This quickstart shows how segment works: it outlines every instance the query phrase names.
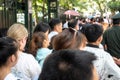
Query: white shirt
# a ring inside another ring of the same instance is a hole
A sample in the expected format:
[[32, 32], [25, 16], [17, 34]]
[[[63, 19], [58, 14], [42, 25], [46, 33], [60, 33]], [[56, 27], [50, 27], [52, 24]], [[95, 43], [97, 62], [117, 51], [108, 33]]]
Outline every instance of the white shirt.
[[68, 28], [68, 20], [65, 24], [64, 22], [63, 28]]
[[48, 35], [49, 41], [51, 41], [52, 37], [58, 34], [59, 33], [55, 31], [51, 31]]
[[[9, 73], [5, 78], [4, 80], [17, 80], [19, 78], [16, 78], [13, 74]], [[21, 79], [20, 78], [20, 80], [21, 80]]]
[[16, 75], [15, 76], [22, 78], [24, 80], [37, 80], [41, 71], [41, 69], [38, 63], [35, 59], [31, 54], [24, 53], [20, 53], [18, 57], [18, 61], [16, 65], [12, 68], [12, 72]]
[[95, 54], [96, 57], [97, 55], [97, 59], [98, 60], [94, 61], [94, 65], [96, 66], [97, 71], [99, 75], [99, 77], [100, 79], [98, 80], [120, 80], [120, 69], [115, 63], [112, 57], [109, 53], [106, 52], [102, 49], [91, 47], [86, 47], [85, 50], [91, 52]]

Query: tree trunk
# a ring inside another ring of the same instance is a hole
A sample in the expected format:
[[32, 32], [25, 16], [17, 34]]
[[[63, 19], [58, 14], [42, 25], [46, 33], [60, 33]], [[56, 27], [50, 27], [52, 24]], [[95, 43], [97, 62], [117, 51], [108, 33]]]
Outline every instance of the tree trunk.
[[35, 1], [35, 5], [34, 8], [35, 12], [36, 24], [39, 22], [38, 14], [37, 7], [38, 7], [37, 4], [37, 0]]
[[97, 3], [99, 7], [99, 9], [101, 13], [101, 17], [103, 17], [103, 12], [100, 2], [98, 1]]
[[43, 0], [43, 5], [42, 12], [43, 14], [42, 21], [44, 21], [45, 11], [45, 2]]

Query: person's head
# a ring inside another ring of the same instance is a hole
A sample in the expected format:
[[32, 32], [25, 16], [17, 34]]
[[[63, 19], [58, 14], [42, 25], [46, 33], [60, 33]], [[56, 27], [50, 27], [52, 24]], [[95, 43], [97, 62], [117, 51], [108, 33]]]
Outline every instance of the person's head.
[[87, 39], [88, 43], [92, 43], [97, 41], [99, 44], [102, 40], [103, 29], [102, 26], [101, 26], [97, 24], [90, 24], [92, 25], [88, 25], [85, 30], [85, 35]]
[[113, 16], [112, 17], [113, 25], [120, 25], [120, 13], [119, 13], [117, 14], [116, 14]]
[[105, 22], [103, 21], [105, 20], [101, 17], [97, 17], [96, 20], [96, 22], [101, 23]]
[[71, 28], [69, 28], [64, 30], [61, 32], [61, 33], [55, 36], [52, 42], [53, 49], [55, 50], [68, 49], [83, 49], [81, 48], [85, 47], [86, 43], [86, 39], [84, 35], [82, 33], [75, 30]]
[[43, 65], [42, 71], [39, 77], [39, 80], [98, 80], [98, 76], [95, 68], [93, 65], [93, 61], [96, 60], [96, 57], [94, 56], [95, 55], [89, 52], [77, 50], [60, 50], [62, 51], [58, 51], [49, 55], [45, 60], [44, 64]]
[[70, 21], [69, 19], [68, 26], [68, 27], [75, 28], [73, 29], [79, 30], [79, 23], [77, 19], [71, 19]]
[[62, 21], [60, 19], [56, 18], [55, 18], [53, 19], [49, 22], [49, 24], [50, 26], [53, 31], [62, 32]]
[[14, 24], [8, 29], [7, 36], [12, 38], [16, 40], [19, 44], [19, 50], [22, 51], [23, 51], [26, 44], [26, 41], [28, 36], [28, 32], [24, 25], [23, 25], [19, 23], [16, 23]]
[[80, 24], [84, 24], [86, 22], [86, 18], [85, 17], [81, 17], [80, 19], [79, 17], [79, 22]]
[[7, 36], [7, 32], [8, 28], [0, 28], [0, 38], [3, 37]]
[[36, 32], [43, 32], [47, 34], [47, 36], [50, 30], [50, 26], [47, 24], [43, 22], [41, 22], [37, 24], [34, 30], [34, 34]]
[[4, 37], [0, 38], [0, 68], [3, 67], [10, 67], [10, 68], [14, 66], [16, 64], [18, 55], [17, 56], [18, 49], [18, 45], [16, 41], [16, 40], [13, 39], [9, 37]]
[[30, 43], [29, 50], [29, 52], [33, 54], [35, 57], [36, 55], [36, 53], [39, 48], [47, 48], [49, 46], [49, 42], [48, 37], [44, 32], [35, 32], [37, 33], [33, 33], [32, 39]]
[[112, 19], [113, 25], [120, 25], [120, 19]]
[[93, 17], [91, 18], [90, 19], [90, 24], [94, 24], [95, 20], [95, 18]]

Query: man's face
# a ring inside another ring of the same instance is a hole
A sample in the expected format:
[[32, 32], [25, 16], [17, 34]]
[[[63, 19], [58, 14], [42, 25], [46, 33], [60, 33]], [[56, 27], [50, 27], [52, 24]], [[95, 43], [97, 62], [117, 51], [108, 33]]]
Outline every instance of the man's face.
[[57, 27], [57, 31], [58, 33], [62, 32], [62, 22], [56, 25]]

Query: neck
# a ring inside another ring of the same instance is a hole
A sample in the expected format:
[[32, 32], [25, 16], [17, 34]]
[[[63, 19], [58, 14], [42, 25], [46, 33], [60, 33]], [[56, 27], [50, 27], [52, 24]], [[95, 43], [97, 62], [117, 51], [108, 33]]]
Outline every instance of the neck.
[[24, 51], [19, 50], [18, 53], [19, 54], [20, 54]]
[[100, 45], [96, 42], [88, 42], [88, 44], [92, 44], [98, 46]]
[[0, 67], [0, 80], [4, 80], [4, 79], [10, 72], [10, 67], [7, 67], [4, 66]]
[[55, 29], [52, 31], [57, 32], [57, 30]]
[[115, 24], [112, 26], [120, 26], [120, 24]]

